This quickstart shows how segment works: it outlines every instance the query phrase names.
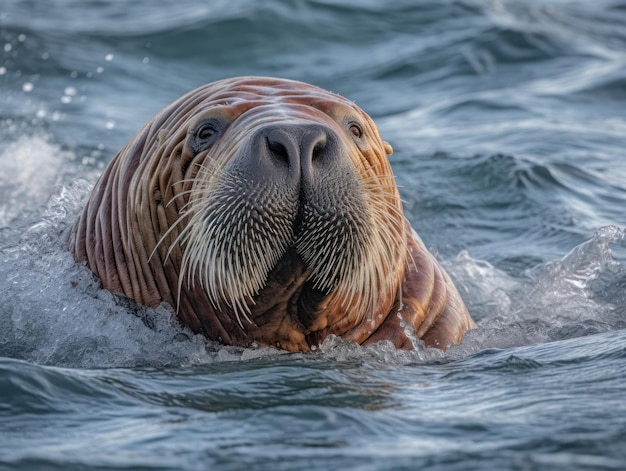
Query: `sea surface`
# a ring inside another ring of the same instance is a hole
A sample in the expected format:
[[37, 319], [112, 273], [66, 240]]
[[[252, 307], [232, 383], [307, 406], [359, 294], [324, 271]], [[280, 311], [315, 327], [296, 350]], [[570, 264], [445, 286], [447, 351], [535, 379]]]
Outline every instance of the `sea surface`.
[[[140, 469], [305, 470], [626, 470], [626, 2], [622, 0], [470, 0], [448, 1], [380, 0], [132, 0], [2, 0], [0, 4], [0, 470]], [[183, 93], [215, 79], [250, 74], [303, 80], [344, 95], [369, 112], [395, 150], [391, 160], [409, 220], [454, 279], [479, 327], [446, 353], [435, 350], [398, 351], [384, 343], [365, 348], [330, 337], [315, 354], [286, 354], [275, 350], [226, 347], [196, 335], [179, 325], [168, 307], [133, 312], [99, 285], [84, 267], [76, 265], [65, 247], [68, 231], [103, 167], [149, 118]]]

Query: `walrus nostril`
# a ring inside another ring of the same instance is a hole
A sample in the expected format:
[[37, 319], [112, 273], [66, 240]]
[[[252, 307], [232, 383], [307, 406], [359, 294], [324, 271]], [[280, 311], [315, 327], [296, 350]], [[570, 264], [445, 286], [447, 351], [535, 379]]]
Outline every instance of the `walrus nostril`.
[[312, 161], [316, 161], [322, 159], [326, 155], [327, 141], [326, 139], [320, 139], [315, 145], [313, 148], [312, 153], [311, 152]]
[[289, 166], [289, 153], [286, 147], [282, 143], [275, 140], [270, 140], [268, 137], [267, 142], [267, 147], [271, 152], [274, 157], [279, 161]]

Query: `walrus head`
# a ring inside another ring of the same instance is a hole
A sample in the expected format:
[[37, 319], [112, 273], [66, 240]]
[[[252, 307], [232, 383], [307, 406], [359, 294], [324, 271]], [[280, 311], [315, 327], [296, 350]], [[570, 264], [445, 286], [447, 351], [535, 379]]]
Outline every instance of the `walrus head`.
[[[99, 276], [105, 288], [151, 306], [165, 301], [175, 307], [183, 322], [211, 338], [238, 345], [267, 344], [291, 350], [308, 350], [332, 333], [363, 342], [390, 329], [391, 323], [404, 326], [402, 289], [413, 272], [419, 272], [415, 262], [416, 239], [402, 213], [401, 203], [387, 156], [392, 150], [381, 138], [372, 119], [348, 99], [300, 82], [256, 77], [244, 77], [215, 82], [187, 94], [159, 113], [121, 150], [102, 175], [70, 238], [70, 248]], [[401, 327], [388, 338], [403, 337]], [[429, 313], [420, 307], [418, 317], [427, 318]]]

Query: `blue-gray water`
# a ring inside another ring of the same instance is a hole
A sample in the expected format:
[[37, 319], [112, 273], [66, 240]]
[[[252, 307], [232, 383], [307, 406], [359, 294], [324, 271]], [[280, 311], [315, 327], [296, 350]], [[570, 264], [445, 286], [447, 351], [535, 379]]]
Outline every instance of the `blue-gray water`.
[[[626, 2], [617, 0], [313, 1], [3, 0], [0, 4], [0, 469], [335, 469], [527, 470], [626, 469]], [[384, 344], [364, 348], [330, 339], [317, 354], [283, 354], [269, 350], [226, 347], [204, 340], [178, 325], [167, 308], [130, 313], [63, 250], [68, 229], [99, 172], [121, 146], [158, 110], [190, 89], [219, 78], [241, 74], [270, 75], [303, 80], [347, 96], [371, 114], [396, 151], [391, 158], [410, 221], [456, 281], [479, 327], [450, 351], [397, 351]]]

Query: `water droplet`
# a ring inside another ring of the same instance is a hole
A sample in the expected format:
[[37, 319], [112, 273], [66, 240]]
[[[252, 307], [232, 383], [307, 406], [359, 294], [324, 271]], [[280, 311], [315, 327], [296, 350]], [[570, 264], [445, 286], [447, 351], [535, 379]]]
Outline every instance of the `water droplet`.
[[61, 102], [65, 104], [68, 104], [72, 102], [72, 97], [66, 95], [61, 97]]
[[150, 62], [150, 58], [148, 57], [144, 57], [142, 61], [145, 65], [146, 64]]
[[6, 43], [4, 46], [4, 51], [6, 52], [10, 52], [12, 49], [12, 45], [10, 43]]
[[37, 118], [41, 119], [45, 117], [46, 115], [46, 111], [42, 109], [39, 109], [36, 114]]
[[107, 129], [111, 130], [115, 128], [115, 122], [112, 120], [108, 121], [107, 121], [105, 125], [106, 129]]
[[114, 54], [110, 53], [106, 55], [105, 58], [106, 61], [109, 62], [113, 61], [114, 57]]
[[30, 82], [25, 82], [22, 86], [22, 90], [27, 93], [32, 91], [34, 87], [32, 83]]
[[70, 73], [70, 77], [72, 78], [76, 78], [78, 77], [78, 73], [77, 71], [73, 71]]
[[18, 41], [23, 42], [26, 40], [26, 35], [22, 33], [18, 35]]
[[46, 52], [41, 55], [41, 57], [44, 61], [45, 60], [49, 59], [50, 55], [50, 54]]
[[0, 67], [0, 75], [2, 75], [6, 74], [6, 70], [7, 71], [5, 67]]
[[104, 71], [103, 67], [98, 67], [96, 70], [97, 73], [102, 73]]
[[69, 86], [65, 88], [64, 93], [65, 95], [70, 96], [75, 96], [77, 93], [77, 91], [75, 87]]

